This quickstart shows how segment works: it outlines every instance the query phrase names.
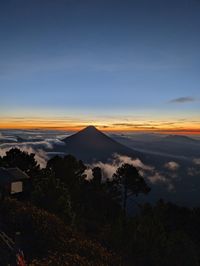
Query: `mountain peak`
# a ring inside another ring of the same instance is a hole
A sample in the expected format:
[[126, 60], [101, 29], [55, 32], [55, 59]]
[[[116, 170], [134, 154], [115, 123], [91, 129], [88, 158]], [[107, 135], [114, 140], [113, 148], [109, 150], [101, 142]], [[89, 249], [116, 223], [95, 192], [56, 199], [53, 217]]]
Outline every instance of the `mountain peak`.
[[90, 125], [86, 127], [81, 130], [74, 135], [84, 135], [89, 137], [93, 137], [99, 135], [97, 136], [101, 135], [104, 135], [104, 133], [103, 133], [94, 126], [92, 125]]
[[99, 131], [95, 126], [91, 125], [90, 125], [86, 127], [81, 131]]

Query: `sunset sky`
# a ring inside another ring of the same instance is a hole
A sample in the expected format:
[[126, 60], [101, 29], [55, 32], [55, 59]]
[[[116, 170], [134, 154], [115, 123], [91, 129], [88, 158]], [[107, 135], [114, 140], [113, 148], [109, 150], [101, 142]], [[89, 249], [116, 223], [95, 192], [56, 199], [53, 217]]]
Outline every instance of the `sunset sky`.
[[36, 0], [0, 0], [0, 128], [36, 128], [76, 130], [91, 124], [95, 125], [104, 130], [169, 132], [186, 133], [200, 133], [200, 0], [50, 0], [46, 1]]

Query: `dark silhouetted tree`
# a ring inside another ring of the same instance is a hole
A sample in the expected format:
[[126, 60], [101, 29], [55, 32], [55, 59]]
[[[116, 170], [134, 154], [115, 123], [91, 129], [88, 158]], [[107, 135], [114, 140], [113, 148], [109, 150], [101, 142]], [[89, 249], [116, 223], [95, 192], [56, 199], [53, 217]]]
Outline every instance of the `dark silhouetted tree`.
[[4, 167], [4, 162], [2, 157], [0, 155], [0, 167]]
[[60, 178], [70, 189], [79, 184], [83, 182], [86, 176], [84, 173], [86, 169], [86, 167], [81, 160], [77, 160], [74, 156], [70, 155], [68, 155], [63, 158], [56, 156], [48, 161], [47, 166], [47, 168], [51, 169], [54, 173], [56, 178]]
[[29, 154], [26, 152], [19, 150], [21, 149], [15, 148], [13, 148], [6, 152], [6, 156], [3, 157], [3, 162], [2, 162], [5, 167], [17, 167], [31, 176], [35, 175], [39, 170], [40, 168], [36, 160], [35, 159], [35, 154], [31, 153], [32, 154]]
[[39, 207], [47, 210], [53, 213], [54, 213], [63, 219], [64, 219], [64, 221], [68, 223], [72, 222], [74, 216], [72, 210], [70, 197], [67, 189], [63, 182], [59, 179], [54, 176], [53, 174], [49, 173], [48, 176], [44, 177], [44, 173], [42, 178], [35, 179], [34, 182], [33, 190], [31, 195], [31, 199], [34, 204]]
[[102, 181], [102, 172], [100, 167], [95, 167], [92, 169], [93, 179], [91, 180], [92, 184], [93, 184], [97, 186], [100, 186]]
[[65, 185], [69, 193], [73, 203], [73, 208], [78, 209], [80, 209], [81, 201], [81, 191], [84, 184], [86, 175], [84, 173], [86, 169], [86, 167], [83, 163], [82, 161], [78, 160], [73, 156], [72, 155], [68, 155], [63, 158], [57, 156], [49, 160], [47, 164], [47, 169], [51, 170], [54, 174], [56, 178], [60, 179]]
[[123, 209], [125, 214], [126, 214], [127, 204], [127, 200], [128, 196], [133, 195], [138, 196], [139, 193], [143, 193], [145, 194], [149, 193], [150, 189], [150, 188], [146, 183], [142, 176], [141, 176], [136, 168], [132, 165], [126, 163], [119, 167], [116, 172], [113, 176], [113, 182], [116, 187], [117, 185], [118, 190], [120, 191], [122, 195]]

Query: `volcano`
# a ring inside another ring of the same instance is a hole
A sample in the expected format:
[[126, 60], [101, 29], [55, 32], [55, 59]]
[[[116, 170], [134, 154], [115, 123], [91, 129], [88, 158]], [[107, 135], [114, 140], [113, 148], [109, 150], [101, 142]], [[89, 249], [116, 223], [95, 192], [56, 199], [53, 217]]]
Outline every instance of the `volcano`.
[[66, 144], [62, 148], [68, 153], [73, 155], [78, 158], [86, 162], [96, 161], [100, 160], [105, 161], [112, 157], [116, 153], [121, 155], [125, 155], [134, 157], [136, 156], [135, 152], [131, 149], [119, 143], [100, 131], [93, 126], [89, 126], [78, 132], [62, 140]]

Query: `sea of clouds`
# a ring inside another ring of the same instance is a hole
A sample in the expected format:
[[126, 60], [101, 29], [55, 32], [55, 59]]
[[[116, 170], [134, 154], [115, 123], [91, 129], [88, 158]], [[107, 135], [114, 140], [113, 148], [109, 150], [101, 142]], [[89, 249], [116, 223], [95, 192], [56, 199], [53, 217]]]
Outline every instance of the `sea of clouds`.
[[[7, 151], [8, 151], [12, 148], [17, 148], [21, 150], [22, 151], [29, 153], [33, 153], [35, 154], [35, 158], [38, 163], [42, 169], [43, 168], [46, 167], [46, 164], [49, 158], [49, 154], [52, 149], [53, 152], [54, 145], [64, 145], [64, 142], [61, 140], [70, 135], [69, 134], [69, 133], [54, 131], [23, 130], [5, 130], [7, 131], [0, 132], [0, 156], [5, 156]], [[46, 151], [48, 150], [49, 152]]]
[[[20, 130], [7, 131], [9, 130], [0, 132], [0, 156], [5, 156], [6, 152], [13, 148], [17, 148], [21, 150], [26, 152], [35, 154], [35, 158], [41, 168], [45, 168], [47, 162], [49, 158], [57, 154], [54, 151], [54, 145], [65, 145], [62, 140], [70, 134], [70, 133], [54, 131], [48, 131], [30, 130], [26, 131]], [[179, 176], [179, 172], [183, 166], [179, 163], [173, 160], [170, 160], [163, 165], [161, 170], [156, 169], [155, 165], [148, 165], [143, 162], [138, 158], [134, 159], [130, 157], [117, 154], [114, 154], [112, 158], [107, 162], [101, 162], [101, 161], [88, 165], [87, 166], [86, 175], [87, 173], [87, 179], [92, 179], [92, 169], [95, 167], [101, 167], [104, 180], [107, 179], [111, 179], [113, 175], [116, 171], [118, 167], [125, 163], [128, 163], [136, 167], [141, 175], [151, 184], [158, 184], [166, 186], [169, 191], [174, 191], [175, 187], [174, 183]], [[200, 158], [194, 158], [190, 167], [188, 167], [187, 172], [188, 176], [192, 176], [200, 174]]]

